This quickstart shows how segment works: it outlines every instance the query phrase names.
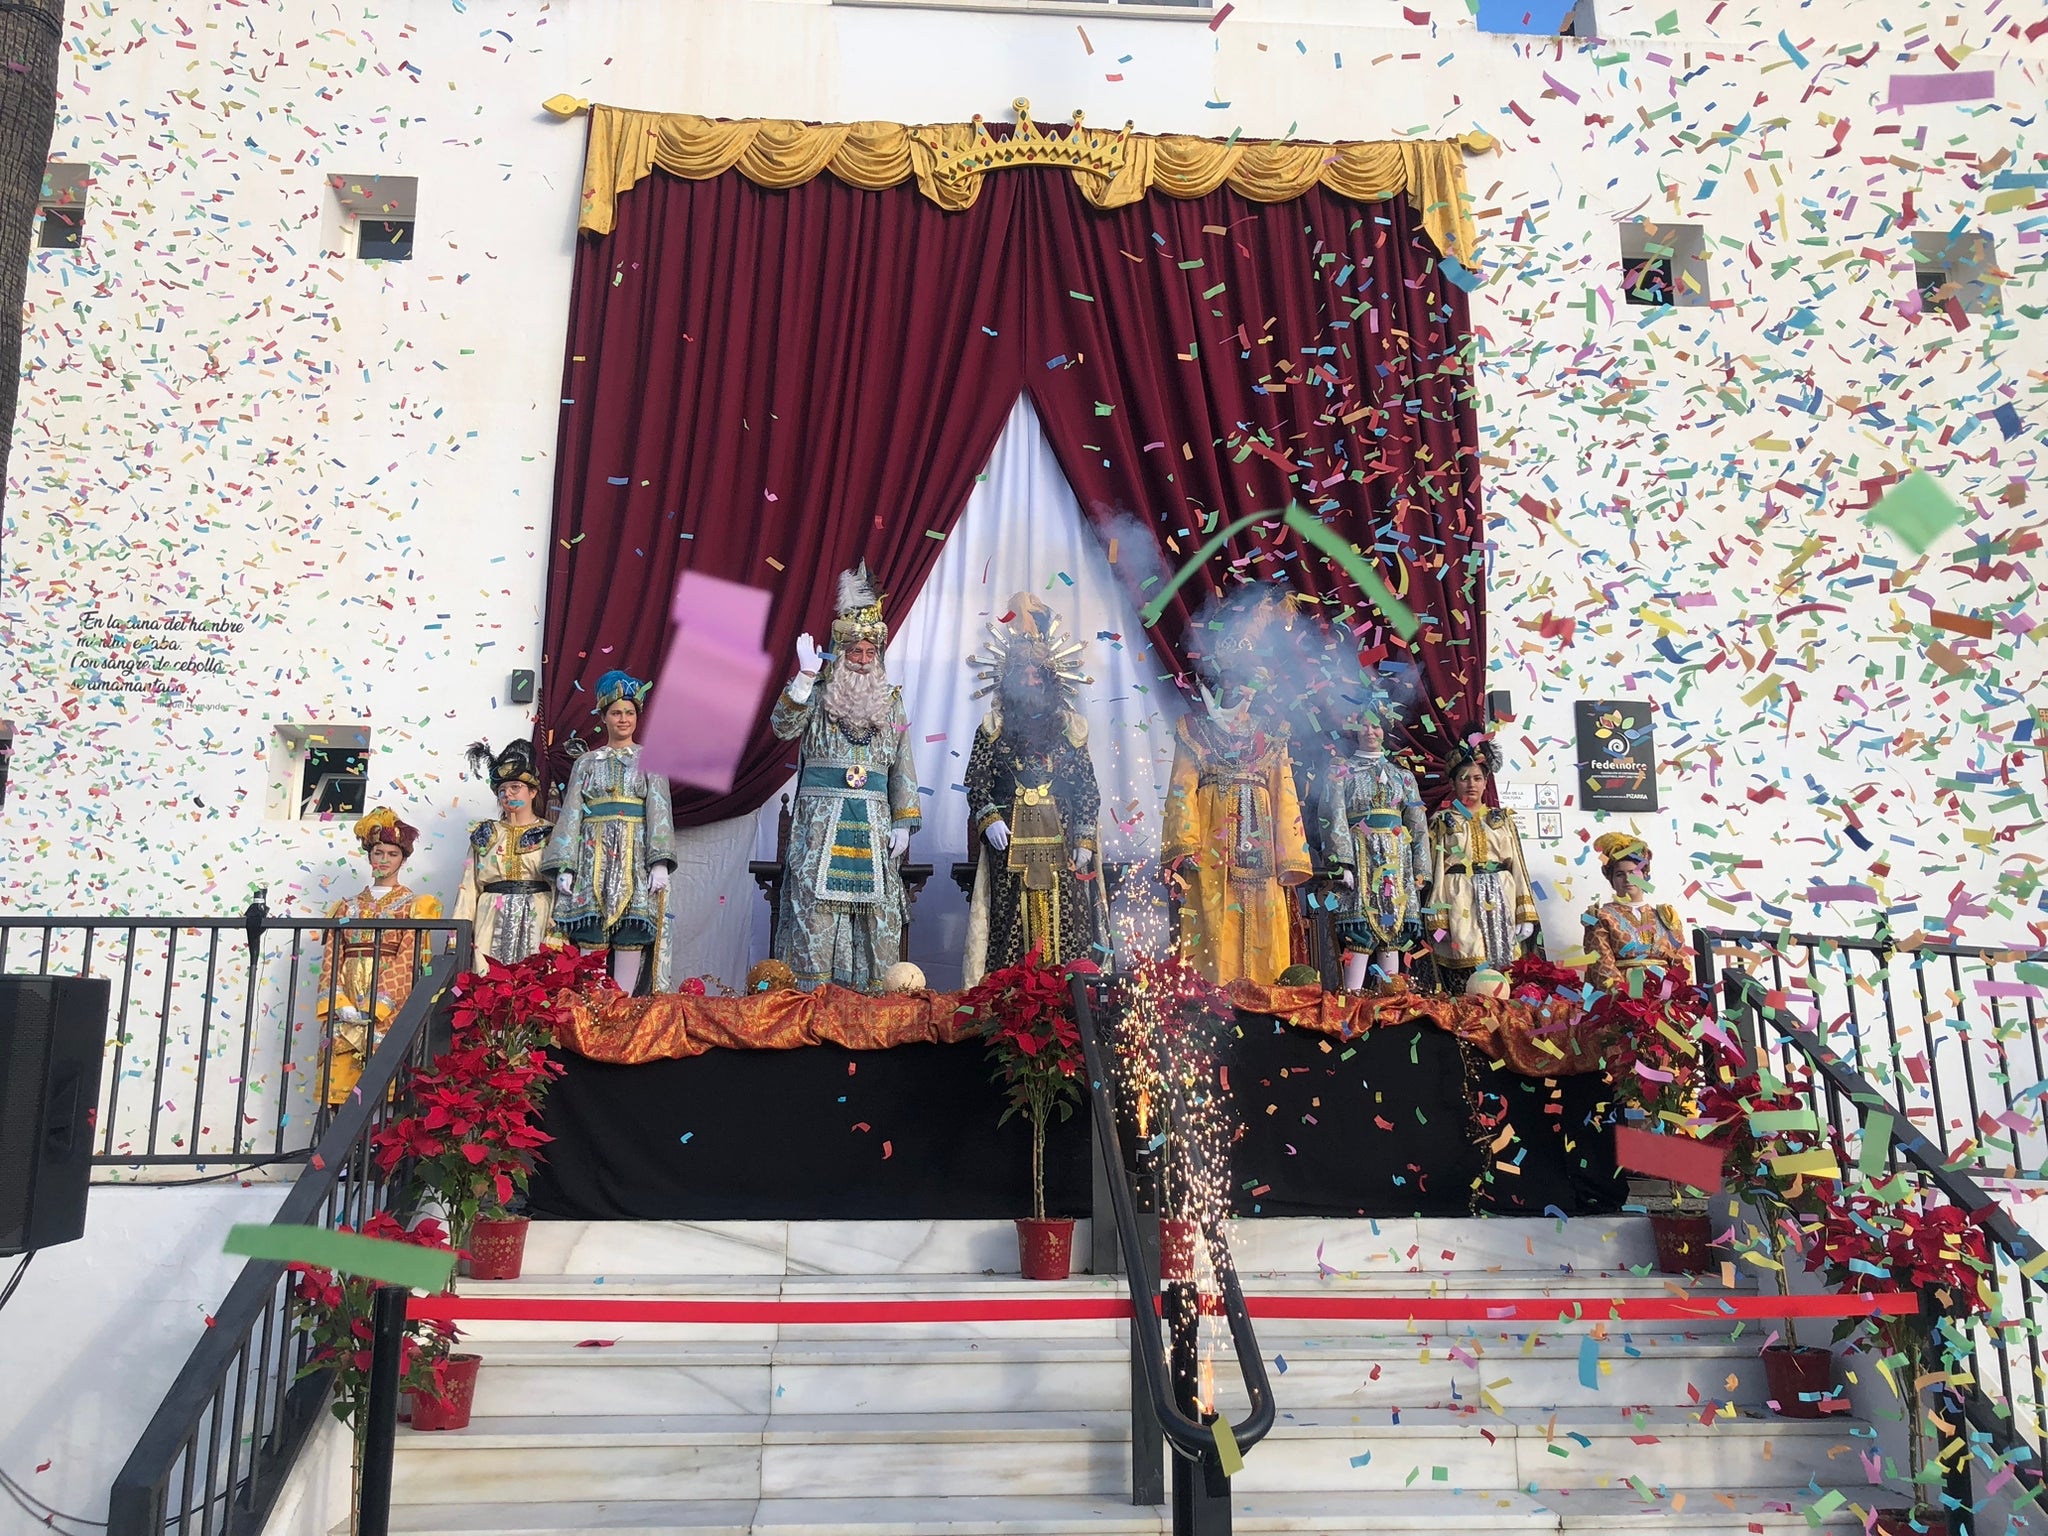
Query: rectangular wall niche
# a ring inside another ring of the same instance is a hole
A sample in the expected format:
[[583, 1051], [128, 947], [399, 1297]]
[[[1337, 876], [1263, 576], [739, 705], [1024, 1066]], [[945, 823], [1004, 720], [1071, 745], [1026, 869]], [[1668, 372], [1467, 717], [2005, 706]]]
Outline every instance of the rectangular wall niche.
[[367, 726], [340, 724], [278, 724], [274, 729], [269, 752], [269, 790], [266, 806], [266, 819], [293, 821], [360, 817], [366, 808], [371, 732]]
[[1617, 224], [1620, 246], [1621, 284], [1627, 304], [1641, 306], [1703, 306], [1709, 302], [1708, 273], [1703, 226], [1644, 220], [1624, 220]]
[[1967, 229], [1913, 233], [1914, 277], [1924, 311], [1946, 311], [1952, 299], [1965, 315], [1995, 315], [2001, 312], [1999, 288], [2005, 274], [1998, 268], [1994, 238], [1988, 234]]
[[323, 211], [324, 243], [329, 256], [368, 260], [391, 261], [412, 260], [417, 209], [418, 177], [377, 175], [330, 175], [328, 182], [331, 194]]
[[36, 246], [42, 249], [80, 249], [83, 242], [83, 228], [91, 179], [89, 165], [51, 161], [47, 166], [38, 204]]

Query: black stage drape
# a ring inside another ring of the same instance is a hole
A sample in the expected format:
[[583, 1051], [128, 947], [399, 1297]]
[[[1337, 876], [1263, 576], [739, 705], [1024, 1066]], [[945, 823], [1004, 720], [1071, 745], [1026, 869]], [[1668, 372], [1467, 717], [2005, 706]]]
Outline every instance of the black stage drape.
[[[990, 1219], [1029, 1215], [1028, 1130], [1019, 1118], [998, 1129], [1001, 1101], [979, 1042], [858, 1052], [834, 1046], [754, 1051], [715, 1050], [694, 1058], [620, 1067], [570, 1056], [546, 1103], [544, 1127], [555, 1139], [533, 1181], [531, 1203], [538, 1216], [571, 1219]], [[1378, 1216], [1613, 1212], [1621, 1207], [1626, 1188], [1612, 1161], [1612, 1136], [1596, 1124], [1607, 1091], [1599, 1075], [1530, 1079], [1500, 1070], [1446, 1033], [1424, 1024], [1382, 1029], [1345, 1042], [1243, 1014], [1227, 1070], [1243, 1133], [1233, 1148], [1233, 1200], [1239, 1215]], [[1049, 1134], [1046, 1201], [1051, 1215], [1088, 1215], [1091, 1154], [1085, 1109]], [[1516, 1133], [1495, 1150], [1502, 1115]]]

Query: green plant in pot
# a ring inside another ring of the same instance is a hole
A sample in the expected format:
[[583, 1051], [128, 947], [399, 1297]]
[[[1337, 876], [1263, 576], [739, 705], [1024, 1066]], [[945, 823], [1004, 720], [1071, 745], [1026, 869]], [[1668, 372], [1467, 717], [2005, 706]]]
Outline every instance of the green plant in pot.
[[1061, 968], [1043, 965], [1035, 948], [1019, 963], [993, 972], [962, 996], [961, 1012], [972, 1018], [994, 1068], [992, 1078], [1005, 1091], [1001, 1125], [1022, 1113], [1031, 1130], [1032, 1215], [1018, 1220], [1021, 1271], [1026, 1279], [1064, 1279], [1071, 1265], [1073, 1219], [1046, 1217], [1044, 1175], [1046, 1129], [1055, 1115], [1064, 1122], [1080, 1101], [1084, 1057], [1068, 991], [1070, 974], [1094, 972], [1088, 961]]
[[[1928, 1196], [1895, 1193], [1905, 1180], [1899, 1176], [1888, 1184], [1857, 1192], [1830, 1186], [1818, 1202], [1806, 1257], [1807, 1270], [1821, 1273], [1833, 1288], [1851, 1292], [1887, 1292], [1909, 1287], [1921, 1294], [1922, 1306], [1915, 1314], [1845, 1319], [1836, 1329], [1837, 1342], [1860, 1337], [1875, 1366], [1898, 1399], [1907, 1434], [1906, 1480], [1912, 1501], [1909, 1507], [1876, 1511], [1876, 1530], [1900, 1536], [1919, 1531], [1945, 1536], [1949, 1528], [1940, 1493], [1943, 1469], [1927, 1455], [1929, 1428], [1952, 1439], [1962, 1431], [1960, 1407], [1950, 1402], [1937, 1412], [1927, 1399], [1954, 1373], [1969, 1370], [1969, 1339], [1959, 1324], [1987, 1309], [1992, 1262], [1980, 1215]], [[1943, 1456], [1963, 1453], [1952, 1444]]]

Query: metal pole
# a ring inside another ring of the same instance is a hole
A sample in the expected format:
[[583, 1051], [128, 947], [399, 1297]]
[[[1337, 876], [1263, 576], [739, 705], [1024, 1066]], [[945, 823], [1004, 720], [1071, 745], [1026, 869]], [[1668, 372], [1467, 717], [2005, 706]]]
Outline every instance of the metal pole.
[[388, 1536], [396, 1422], [400, 1383], [400, 1359], [406, 1327], [406, 1312], [410, 1292], [399, 1286], [379, 1286], [373, 1295], [372, 1354], [365, 1414], [357, 1530], [359, 1536]]

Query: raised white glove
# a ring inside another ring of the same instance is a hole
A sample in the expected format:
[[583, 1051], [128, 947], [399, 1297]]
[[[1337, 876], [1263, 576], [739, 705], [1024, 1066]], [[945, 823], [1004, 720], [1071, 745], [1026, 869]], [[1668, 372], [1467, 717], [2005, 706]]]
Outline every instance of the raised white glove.
[[1003, 819], [997, 818], [989, 825], [984, 834], [987, 841], [992, 848], [999, 852], [1006, 850], [1011, 840], [1010, 830]]
[[573, 872], [565, 869], [558, 873], [556, 884], [558, 892], [565, 897], [570, 896], [573, 892]]
[[649, 872], [647, 881], [650, 892], [657, 894], [666, 893], [670, 883], [670, 869], [666, 866], [655, 866]]
[[907, 855], [910, 842], [910, 830], [903, 826], [897, 826], [891, 829], [890, 844], [891, 857], [901, 862]]
[[803, 632], [798, 638], [796, 644], [796, 653], [799, 672], [808, 677], [813, 677], [822, 669], [823, 657], [812, 635]]
[[1094, 857], [1094, 851], [1086, 846], [1076, 849], [1073, 861], [1076, 871], [1084, 874], [1088, 872], [1093, 865]]
[[1356, 875], [1350, 868], [1344, 868], [1341, 872], [1342, 884], [1348, 889], [1356, 889]]
[[1525, 943], [1536, 933], [1536, 925], [1532, 923], [1518, 924], [1516, 930], [1516, 939], [1518, 943]]

